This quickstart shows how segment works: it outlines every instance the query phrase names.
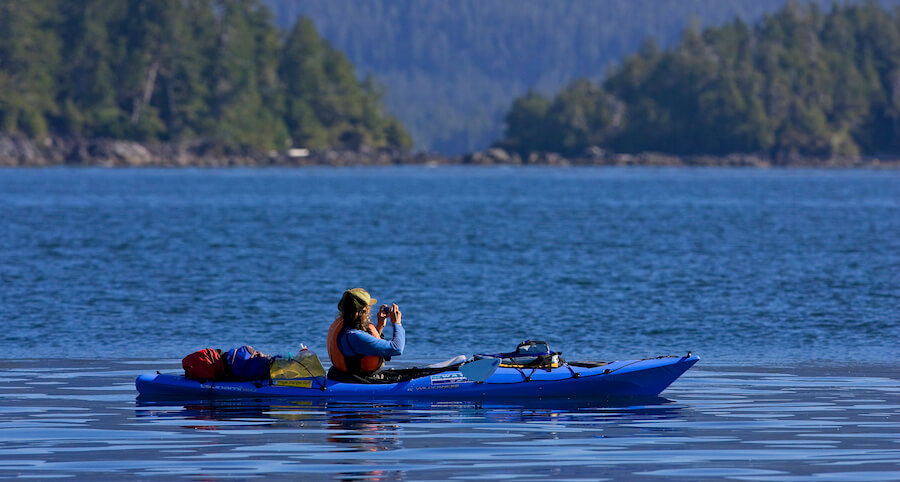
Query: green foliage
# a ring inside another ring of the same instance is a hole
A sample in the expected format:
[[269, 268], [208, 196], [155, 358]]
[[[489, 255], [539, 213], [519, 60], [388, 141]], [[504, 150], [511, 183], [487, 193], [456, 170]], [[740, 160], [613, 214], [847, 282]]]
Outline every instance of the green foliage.
[[267, 149], [296, 145], [323, 147], [340, 144], [409, 147], [408, 135], [396, 120], [382, 113], [380, 91], [371, 90], [372, 80], [359, 81], [346, 57], [322, 40], [309, 20], [301, 21], [284, 43], [273, 22], [271, 12], [257, 0], [121, 0], [37, 1], [0, 0], [0, 97], [0, 132], [22, 134], [41, 139], [47, 135], [124, 138], [146, 141], [183, 141], [197, 139], [228, 149], [249, 147]]
[[14, 0], [0, 0], [0, 87], [0, 131], [23, 134], [41, 138], [47, 134], [46, 117], [53, 115], [58, 110], [54, 98], [54, 70], [59, 64], [59, 39], [46, 29], [54, 20], [54, 4], [47, 2], [21, 2]]
[[266, 85], [267, 66], [265, 58], [260, 58], [258, 54], [274, 54], [266, 51], [265, 30], [260, 30], [258, 5], [240, 0], [224, 0], [220, 2], [221, 11], [216, 44], [211, 61], [211, 73], [208, 84], [212, 86], [210, 104], [214, 122], [211, 135], [217, 143], [270, 148], [276, 147], [276, 137], [284, 132], [283, 126], [279, 126], [269, 114], [263, 102], [263, 93], [268, 89], [269, 97], [273, 96], [271, 85]]
[[362, 82], [357, 81], [353, 66], [342, 52], [336, 50], [323, 40], [310, 19], [301, 17], [288, 34], [278, 68], [278, 74], [288, 94], [285, 118], [288, 130], [295, 142], [312, 147], [335, 145], [357, 147], [361, 145], [380, 146], [386, 145], [409, 147], [411, 143], [408, 135], [397, 121], [384, 115], [381, 108], [381, 88], [373, 78], [367, 78]]
[[802, 7], [792, 3], [751, 28], [739, 20], [719, 28], [687, 29], [677, 47], [661, 52], [650, 41], [598, 85], [583, 80], [561, 90], [548, 105], [530, 93], [516, 100], [506, 117], [507, 131], [499, 144], [518, 151], [547, 150], [577, 154], [592, 145], [625, 152], [658, 151], [679, 154], [726, 154], [734, 152], [764, 153], [779, 157], [797, 154], [817, 156], [900, 153], [900, 15], [900, 9], [886, 10], [874, 1], [862, 5], [834, 6], [825, 14], [814, 5]]
[[579, 152], [587, 146], [604, 144], [617, 129], [621, 119], [622, 104], [598, 86], [586, 79], [579, 79], [564, 88], [552, 102], [545, 97], [532, 91], [514, 101], [513, 105], [505, 120], [507, 127], [505, 140], [498, 144], [510, 150], [524, 153], [532, 151], [552, 151], [570, 154]]
[[553, 139], [549, 138], [548, 133], [545, 129], [545, 119], [551, 103], [545, 96], [530, 90], [526, 95], [518, 98], [514, 101], [504, 120], [506, 125], [505, 138], [502, 144], [505, 148], [520, 152], [539, 151], [553, 150]]
[[[557, 92], [576, 78], [602, 79], [610, 67], [621, 62], [624, 57], [637, 51], [645, 38], [652, 35], [662, 47], [674, 46], [685, 27], [694, 19], [698, 26], [723, 24], [738, 17], [751, 24], [767, 13], [782, 8], [787, 0], [457, 0], [441, 1], [401, 0], [263, 0], [272, 7], [279, 25], [288, 31], [299, 16], [311, 17], [327, 40], [347, 54], [362, 74], [372, 72], [391, 89], [384, 103], [408, 127], [418, 147], [452, 154], [484, 148], [502, 135], [504, 116], [515, 98], [531, 90], [547, 94]], [[861, 0], [798, 0], [826, 6]], [[881, 0], [886, 4], [900, 4], [899, 0]]]
[[312, 105], [319, 90], [319, 84], [325, 81], [323, 63], [326, 47], [311, 21], [306, 18], [301, 18], [290, 31], [281, 54], [278, 73], [287, 95], [285, 119], [289, 134], [296, 144], [316, 147], [327, 145], [327, 134]]

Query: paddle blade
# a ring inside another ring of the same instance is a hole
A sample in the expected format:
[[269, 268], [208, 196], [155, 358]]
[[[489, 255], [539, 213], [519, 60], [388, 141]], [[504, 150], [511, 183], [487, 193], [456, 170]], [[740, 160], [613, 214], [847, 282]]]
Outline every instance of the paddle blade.
[[495, 373], [500, 364], [501, 359], [497, 358], [483, 358], [462, 364], [459, 368], [459, 370], [468, 380], [476, 382], [482, 382]]

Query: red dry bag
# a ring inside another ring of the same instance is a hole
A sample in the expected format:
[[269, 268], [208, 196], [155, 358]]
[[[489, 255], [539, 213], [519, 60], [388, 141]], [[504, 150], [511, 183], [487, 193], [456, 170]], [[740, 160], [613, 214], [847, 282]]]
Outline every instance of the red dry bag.
[[185, 373], [185, 377], [189, 379], [202, 380], [216, 380], [223, 379], [225, 375], [225, 361], [220, 350], [216, 350], [211, 348], [206, 348], [190, 354], [182, 359], [182, 363]]

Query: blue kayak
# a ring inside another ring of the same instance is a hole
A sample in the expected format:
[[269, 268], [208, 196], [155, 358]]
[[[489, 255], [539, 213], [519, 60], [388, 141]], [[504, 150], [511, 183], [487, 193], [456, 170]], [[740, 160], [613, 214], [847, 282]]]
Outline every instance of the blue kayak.
[[639, 396], [657, 396], [698, 361], [699, 357], [690, 355], [683, 357], [664, 357], [635, 360], [623, 360], [607, 363], [568, 363], [553, 369], [500, 367], [489, 377], [481, 382], [470, 381], [461, 371], [448, 371], [422, 376], [397, 383], [371, 384], [338, 382], [324, 377], [300, 379], [276, 379], [251, 382], [219, 381], [202, 382], [171, 374], [146, 374], [136, 377], [136, 387], [142, 399], [224, 399], [247, 398], [291, 398], [347, 400], [391, 400], [414, 399], [451, 400], [578, 398], [588, 399]]

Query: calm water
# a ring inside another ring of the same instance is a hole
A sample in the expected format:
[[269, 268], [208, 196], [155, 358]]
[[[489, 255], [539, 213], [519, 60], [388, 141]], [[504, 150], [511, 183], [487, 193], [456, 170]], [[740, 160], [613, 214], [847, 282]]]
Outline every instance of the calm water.
[[206, 480], [278, 476], [382, 480], [590, 480], [637, 477], [660, 480], [695, 480], [708, 477], [750, 480], [899, 480], [900, 472], [900, 376], [895, 368], [859, 373], [843, 369], [793, 368], [788, 372], [769, 368], [713, 369], [697, 366], [664, 393], [667, 398], [608, 406], [570, 405], [563, 402], [526, 405], [434, 402], [411, 405], [384, 403], [316, 403], [296, 401], [141, 404], [134, 399], [133, 378], [137, 373], [178, 366], [178, 360], [129, 361], [97, 361], [7, 362], [0, 365], [0, 477], [38, 477], [73, 476], [88, 479], [155, 478], [163, 481], [175, 476]]
[[[0, 170], [0, 346], [6, 355], [0, 366], [0, 476], [109, 478], [138, 477], [240, 478], [305, 472], [325, 478], [415, 479], [570, 479], [608, 477], [685, 478], [900, 480], [900, 172], [607, 169], [387, 169], [229, 170]], [[659, 399], [608, 406], [437, 404], [430, 405], [269, 403], [152, 405], [135, 401], [134, 375], [152, 370], [178, 371], [181, 356], [205, 346], [225, 348], [247, 343], [269, 352], [286, 352], [303, 342], [323, 354], [325, 334], [343, 288], [364, 286], [381, 300], [400, 303], [410, 342], [398, 365], [447, 358], [458, 353], [507, 350], [526, 337], [544, 339], [570, 359], [609, 359], [695, 352], [704, 359]]]

